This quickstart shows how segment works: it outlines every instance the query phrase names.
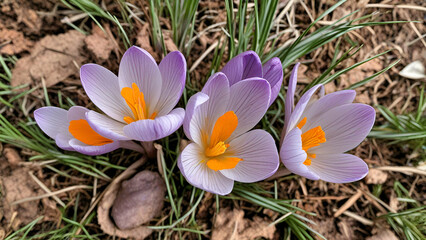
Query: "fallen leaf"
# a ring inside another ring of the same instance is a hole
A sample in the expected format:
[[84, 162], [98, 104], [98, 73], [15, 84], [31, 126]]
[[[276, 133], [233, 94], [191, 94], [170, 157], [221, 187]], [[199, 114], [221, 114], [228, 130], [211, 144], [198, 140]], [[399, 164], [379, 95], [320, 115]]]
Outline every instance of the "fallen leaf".
[[51, 86], [73, 75], [77, 75], [79, 71], [78, 67], [84, 59], [80, 54], [80, 51], [84, 44], [84, 35], [75, 30], [72, 30], [66, 33], [53, 36], [47, 36], [36, 43], [30, 56], [24, 57], [18, 60], [12, 72], [12, 77], [11, 86], [18, 86], [24, 84], [39, 83], [43, 77], [46, 82], [46, 86]]
[[227, 209], [222, 209], [216, 217], [214, 225], [211, 240], [220, 240], [224, 239], [235, 240], [249, 240], [258, 238], [263, 237], [267, 239], [272, 239], [276, 230], [275, 225], [269, 226], [269, 223], [260, 217], [256, 216], [251, 220], [244, 218], [244, 211], [236, 209], [231, 210]]
[[102, 31], [102, 29], [98, 26], [94, 24], [92, 30], [92, 34], [88, 36], [84, 40], [87, 46], [88, 50], [94, 54], [99, 59], [104, 61], [108, 59], [111, 53], [114, 48], [114, 44], [108, 37], [106, 33]]
[[415, 61], [409, 64], [400, 71], [399, 74], [404, 77], [411, 79], [421, 79], [426, 78], [425, 69], [421, 61], [417, 60], [419, 61]]
[[16, 150], [12, 148], [6, 147], [3, 151], [3, 153], [5, 157], [9, 163], [9, 164], [13, 166], [17, 166], [22, 160], [19, 154]]
[[165, 31], [164, 33], [163, 31], [164, 43], [168, 52], [177, 51], [178, 51], [178, 47], [175, 44], [172, 37], [172, 33], [169, 31]]
[[387, 229], [381, 229], [377, 234], [370, 237], [367, 237], [366, 240], [398, 240], [398, 239], [394, 233], [391, 230]]
[[365, 179], [367, 184], [381, 184], [385, 183], [388, 177], [388, 174], [385, 172], [378, 169], [370, 169], [368, 174]]
[[115, 200], [120, 187], [121, 183], [132, 176], [136, 173], [138, 168], [144, 164], [147, 158], [142, 158], [134, 163], [129, 167], [125, 171], [112, 181], [105, 191], [105, 193], [101, 201], [98, 206], [97, 212], [98, 216], [98, 222], [105, 233], [110, 235], [120, 237], [120, 238], [140, 240], [144, 239], [150, 235], [154, 231], [151, 229], [146, 226], [140, 226], [130, 229], [124, 229], [124, 230], [117, 228], [110, 216], [111, 209], [113, 204]]
[[137, 42], [138, 46], [142, 48], [151, 54], [156, 61], [160, 60], [158, 55], [154, 50], [151, 45], [150, 41], [150, 37], [148, 29], [149, 29], [149, 24], [145, 24], [142, 28], [138, 33], [136, 39], [137, 37]]
[[116, 225], [121, 229], [130, 229], [139, 226], [148, 222], [160, 214], [163, 206], [166, 188], [163, 180], [158, 173], [145, 170], [135, 175], [132, 179], [122, 182], [121, 187], [114, 202], [111, 213]]
[[0, 53], [2, 54], [13, 55], [18, 54], [25, 51], [29, 51], [32, 46], [33, 46], [33, 42], [32, 41], [25, 38], [22, 32], [20, 32], [13, 30], [6, 29], [2, 29], [1, 31], [0, 29], [0, 45], [4, 45], [0, 48]]

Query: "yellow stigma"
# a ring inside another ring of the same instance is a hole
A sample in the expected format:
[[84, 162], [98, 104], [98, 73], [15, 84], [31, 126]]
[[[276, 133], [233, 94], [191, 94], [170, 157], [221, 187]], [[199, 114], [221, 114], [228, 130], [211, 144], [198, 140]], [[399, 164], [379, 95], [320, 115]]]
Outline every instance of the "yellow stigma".
[[148, 109], [145, 102], [144, 95], [139, 89], [136, 83], [132, 83], [132, 87], [131, 88], [127, 87], [125, 87], [121, 90], [121, 94], [130, 108], [133, 114], [133, 117], [129, 116], [125, 116], [123, 119], [125, 122], [129, 124], [135, 121], [147, 119], [153, 119], [156, 117], [157, 113], [155, 112], [151, 114], [152, 115], [148, 117]]
[[[301, 134], [302, 142], [302, 148], [307, 154], [307, 159], [302, 163], [308, 166], [311, 165], [312, 159], [317, 157], [315, 156], [317, 155], [307, 152], [310, 148], [318, 146], [322, 143], [326, 142], [325, 133], [322, 129], [321, 126], [319, 126], [312, 128], [305, 132]], [[306, 117], [301, 120], [297, 126], [300, 129], [304, 126], [307, 120], [307, 118]]]
[[234, 168], [238, 163], [244, 159], [233, 157], [223, 156], [223, 155], [229, 146], [229, 144], [225, 143], [235, 130], [238, 124], [238, 119], [236, 115], [233, 111], [228, 111], [217, 119], [210, 137], [210, 141], [207, 146], [205, 150], [205, 156], [209, 158], [206, 163], [209, 168], [216, 171], [221, 170]]

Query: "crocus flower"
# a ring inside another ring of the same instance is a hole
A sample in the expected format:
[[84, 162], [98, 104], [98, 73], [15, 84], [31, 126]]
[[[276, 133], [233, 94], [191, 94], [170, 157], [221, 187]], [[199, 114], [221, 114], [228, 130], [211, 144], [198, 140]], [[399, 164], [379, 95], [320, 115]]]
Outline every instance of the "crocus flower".
[[186, 114], [183, 126], [186, 135], [192, 142], [182, 152], [178, 159], [178, 166], [187, 181], [197, 187], [216, 194], [225, 195], [232, 191], [234, 181], [245, 182], [253, 182], [262, 180], [270, 176], [278, 169], [279, 159], [274, 140], [270, 134], [263, 130], [250, 130], [260, 121], [268, 108], [271, 92], [270, 84], [266, 80], [255, 77], [240, 81], [231, 86], [225, 74], [219, 72], [211, 76], [201, 92], [194, 95], [189, 99], [186, 109]]
[[247, 51], [238, 55], [230, 60], [224, 67], [221, 71], [226, 75], [228, 79], [231, 86], [240, 81], [246, 79], [250, 78], [257, 77], [265, 79], [269, 82], [271, 90], [271, 95], [268, 106], [269, 106], [274, 102], [278, 95], [281, 88], [282, 83], [283, 79], [283, 71], [281, 62], [279, 58], [275, 57], [271, 59], [262, 66], [261, 60], [257, 54], [253, 51]]
[[186, 63], [182, 54], [177, 51], [169, 53], [158, 65], [149, 53], [140, 48], [133, 46], [126, 51], [120, 63], [118, 77], [110, 71], [103, 67], [95, 64], [87, 64], [82, 66], [80, 72], [82, 84], [87, 94], [94, 104], [108, 116], [91, 111], [87, 115], [87, 120], [93, 128], [104, 136], [121, 140], [127, 140], [152, 141], [160, 139], [174, 133], [182, 124], [185, 113], [184, 109], [180, 108], [173, 109], [181, 97], [186, 77]]
[[[356, 156], [343, 153], [354, 148], [362, 142], [371, 130], [375, 119], [375, 112], [373, 108], [364, 104], [352, 103], [355, 98], [356, 92], [352, 90], [344, 90], [324, 95], [323, 85], [317, 85], [308, 90], [300, 99], [294, 108], [294, 96], [297, 79], [298, 63], [294, 68], [290, 78], [286, 99], [285, 110], [285, 124], [282, 135], [283, 140], [280, 151], [281, 160], [287, 169], [294, 173], [313, 180], [321, 179], [325, 181], [336, 183], [345, 183], [360, 180], [368, 174], [368, 167], [364, 161]], [[320, 99], [312, 99], [313, 94], [320, 88]]]
[[58, 146], [64, 150], [75, 151], [88, 155], [100, 155], [117, 149], [121, 147], [139, 151], [143, 151], [142, 147], [131, 141], [118, 141], [104, 136], [94, 130], [89, 124], [86, 117], [89, 110], [86, 108], [78, 106], [73, 106], [68, 111], [57, 107], [44, 107], [37, 109], [33, 114], [38, 125], [49, 137], [53, 138]]

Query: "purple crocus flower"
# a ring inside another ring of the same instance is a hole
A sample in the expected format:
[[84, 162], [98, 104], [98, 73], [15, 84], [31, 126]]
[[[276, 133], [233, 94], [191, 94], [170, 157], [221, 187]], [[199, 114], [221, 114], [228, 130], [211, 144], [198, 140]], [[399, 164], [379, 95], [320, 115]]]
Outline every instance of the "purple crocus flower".
[[[322, 180], [335, 183], [345, 183], [360, 180], [368, 174], [368, 166], [363, 160], [353, 155], [343, 153], [354, 148], [364, 140], [373, 126], [375, 118], [375, 109], [365, 104], [352, 103], [355, 98], [356, 92], [352, 90], [338, 91], [324, 96], [324, 90], [322, 85], [317, 85], [308, 90], [300, 99], [294, 108], [294, 96], [297, 79], [297, 69], [300, 64], [296, 64], [291, 75], [286, 98], [285, 113], [285, 125], [282, 134], [282, 143], [280, 151], [281, 160], [287, 169], [294, 173], [312, 180]], [[320, 99], [312, 99], [313, 94], [320, 88]]]
[[261, 60], [258, 55], [253, 51], [247, 51], [238, 55], [230, 60], [224, 67], [221, 71], [226, 75], [228, 79], [231, 86], [238, 82], [248, 78], [257, 77], [265, 79], [269, 82], [271, 89], [271, 96], [269, 102], [269, 106], [274, 102], [278, 95], [281, 88], [282, 83], [283, 79], [283, 71], [281, 62], [279, 58], [275, 57], [271, 59], [262, 66]]
[[181, 97], [186, 77], [186, 63], [182, 54], [177, 51], [169, 53], [158, 65], [150, 54], [141, 48], [133, 46], [126, 51], [120, 63], [118, 77], [106, 68], [95, 64], [87, 64], [82, 66], [80, 72], [82, 84], [87, 94], [94, 104], [108, 116], [90, 110], [87, 115], [87, 120], [94, 129], [105, 137], [121, 140], [154, 141], [165, 137], [176, 131], [182, 124], [185, 113], [184, 109], [180, 108], [173, 109]]
[[234, 181], [247, 182], [254, 182], [262, 180], [272, 175], [277, 169], [279, 165], [279, 159], [274, 140], [270, 134], [263, 130], [250, 130], [259, 122], [264, 115], [269, 105], [271, 90], [269, 82], [262, 78], [254, 77], [239, 81], [230, 86], [227, 76], [220, 71], [210, 77], [202, 91], [192, 96], [187, 103], [185, 120], [183, 125], [186, 136], [192, 141], [182, 152], [178, 159], [178, 166], [187, 181], [197, 187], [216, 194], [225, 195], [232, 191]]
[[87, 113], [91, 110], [78, 106], [73, 106], [68, 111], [57, 107], [44, 107], [37, 109], [33, 114], [38, 125], [49, 137], [53, 138], [58, 146], [64, 150], [75, 151], [88, 155], [100, 155], [117, 149], [121, 147], [139, 151], [143, 151], [142, 147], [131, 141], [119, 141], [104, 136], [95, 131], [89, 124], [87, 120]]

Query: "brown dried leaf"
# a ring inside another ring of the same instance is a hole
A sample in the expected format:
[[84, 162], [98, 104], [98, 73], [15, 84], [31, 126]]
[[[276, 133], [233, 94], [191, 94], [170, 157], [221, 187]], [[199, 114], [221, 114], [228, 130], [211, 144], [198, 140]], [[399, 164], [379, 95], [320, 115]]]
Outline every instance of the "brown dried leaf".
[[93, 53], [99, 59], [104, 61], [108, 59], [111, 53], [111, 52], [114, 48], [114, 43], [108, 38], [107, 34], [102, 31], [97, 25], [94, 25], [92, 30], [92, 34], [88, 36], [85, 38], [85, 42], [89, 51]]
[[142, 48], [150, 53], [157, 62], [159, 60], [159, 56], [158, 55], [154, 50], [151, 45], [150, 41], [150, 37], [148, 29], [149, 29], [149, 24], [145, 24], [142, 28], [138, 33], [136, 39], [137, 37], [137, 44]]
[[244, 218], [244, 210], [233, 209], [232, 211], [228, 209], [222, 209], [216, 217], [213, 229], [212, 236], [211, 240], [220, 240], [224, 239], [237, 240], [248, 240], [255, 239], [261, 237], [268, 239], [272, 239], [276, 230], [275, 226], [269, 226], [269, 223], [260, 217], [256, 216], [251, 220]]
[[10, 165], [15, 166], [17, 166], [22, 160], [19, 154], [16, 150], [12, 148], [6, 147], [3, 152], [3, 153]]
[[378, 169], [370, 169], [368, 174], [365, 179], [367, 184], [381, 184], [385, 183], [388, 177], [388, 174], [385, 172]]
[[25, 24], [33, 33], [38, 33], [40, 30], [42, 25], [42, 21], [34, 10], [26, 8], [20, 7], [19, 3], [15, 3], [14, 6], [15, 13], [17, 14], [17, 23], [21, 22]]
[[20, 32], [13, 30], [6, 29], [2, 29], [1, 31], [0, 29], [0, 44], [4, 44], [4, 46], [0, 47], [0, 53], [10, 55], [18, 54], [25, 51], [29, 51], [32, 46], [33, 46], [33, 42], [32, 41], [25, 38], [22, 32]]
[[164, 41], [166, 48], [168, 52], [177, 51], [178, 51], [178, 47], [175, 44], [172, 37], [172, 33], [170, 31], [167, 31], [163, 32]]
[[145, 170], [135, 175], [132, 179], [122, 182], [121, 188], [118, 193], [112, 208], [111, 214], [117, 226], [121, 229], [130, 229], [139, 226], [148, 222], [160, 214], [163, 206], [166, 188], [163, 180], [158, 173], [153, 172]]
[[367, 237], [366, 240], [398, 240], [397, 236], [390, 230], [388, 229], [381, 229], [377, 234], [370, 237]]
[[78, 74], [78, 67], [83, 62], [84, 58], [79, 54], [84, 44], [84, 35], [74, 30], [73, 30], [66, 33], [53, 36], [47, 36], [37, 42], [30, 56], [24, 57], [18, 60], [12, 72], [12, 78], [11, 85], [16, 86], [33, 83], [38, 84], [44, 76], [47, 86], [51, 86], [66, 79], [71, 76]]
[[132, 176], [137, 172], [137, 168], [144, 164], [147, 159], [143, 158], [133, 164], [115, 179], [111, 183], [108, 187], [100, 203], [99, 203], [97, 211], [98, 215], [98, 222], [100, 225], [102, 230], [107, 234], [127, 239], [143, 240], [151, 234], [153, 230], [145, 226], [141, 226], [130, 229], [122, 230], [116, 227], [110, 216], [111, 209], [116, 197], [122, 181]]

